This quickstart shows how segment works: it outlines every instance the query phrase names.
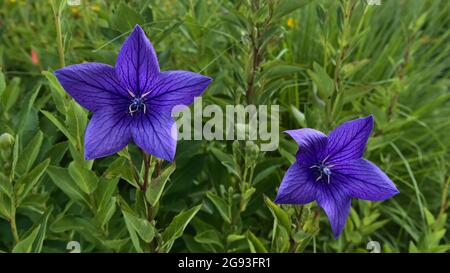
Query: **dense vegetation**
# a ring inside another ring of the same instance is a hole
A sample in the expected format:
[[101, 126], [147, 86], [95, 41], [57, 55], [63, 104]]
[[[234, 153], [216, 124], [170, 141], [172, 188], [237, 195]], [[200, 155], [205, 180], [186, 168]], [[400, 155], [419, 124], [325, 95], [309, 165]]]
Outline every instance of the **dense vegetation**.
[[[364, 1], [249, 0], [243, 1], [200, 0], [84, 1], [78, 6], [71, 6], [63, 1], [43, 1], [0, 0], [0, 135], [0, 252], [67, 252], [67, 242], [79, 241], [82, 252], [134, 252], [139, 251], [180, 252], [365, 252], [368, 241], [379, 241], [383, 252], [444, 252], [450, 249], [447, 213], [448, 208], [450, 125], [449, 61], [450, 53], [450, 1], [381, 0], [381, 5], [369, 5]], [[116, 155], [93, 161], [83, 160], [83, 136], [90, 114], [66, 94], [52, 73], [55, 69], [71, 64], [92, 61], [114, 64], [120, 46], [135, 24], [140, 24], [156, 48], [162, 70], [180, 69], [198, 72], [213, 78], [213, 82], [202, 96], [204, 105], [216, 104], [222, 107], [235, 104], [280, 105], [280, 130], [308, 127], [327, 132], [344, 121], [371, 114], [375, 116], [375, 128], [364, 155], [389, 175], [402, 193], [384, 202], [353, 201], [351, 213], [342, 236], [334, 241], [326, 216], [315, 203], [306, 206], [278, 205], [272, 203], [285, 171], [295, 159], [297, 144], [286, 135], [280, 133], [280, 146], [275, 152], [261, 152], [256, 143], [244, 141], [178, 141], [175, 165], [142, 155], [134, 144]], [[151, 191], [144, 192], [140, 184], [147, 169], [151, 172]]]

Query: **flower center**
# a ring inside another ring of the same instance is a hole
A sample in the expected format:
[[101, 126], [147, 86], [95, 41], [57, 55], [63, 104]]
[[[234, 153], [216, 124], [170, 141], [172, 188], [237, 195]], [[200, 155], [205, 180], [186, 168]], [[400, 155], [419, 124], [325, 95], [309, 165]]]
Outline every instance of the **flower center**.
[[146, 105], [144, 99], [142, 98], [133, 97], [130, 104], [128, 108], [129, 112], [129, 113], [132, 117], [133, 113], [139, 112], [142, 110], [143, 110], [145, 114], [146, 110]]
[[140, 112], [142, 109], [145, 115], [146, 112], [146, 109], [145, 98], [150, 92], [145, 93], [140, 96], [141, 97], [136, 97], [136, 95], [132, 92], [129, 90], [127, 90], [128, 93], [131, 97], [131, 102], [128, 108], [128, 112], [132, 117], [133, 113]]
[[330, 178], [332, 173], [331, 168], [334, 165], [326, 165], [325, 162], [321, 162], [318, 164], [314, 165], [309, 168], [314, 169], [316, 169], [318, 174], [316, 179], [317, 183], [319, 181], [327, 181], [328, 185], [330, 182]]

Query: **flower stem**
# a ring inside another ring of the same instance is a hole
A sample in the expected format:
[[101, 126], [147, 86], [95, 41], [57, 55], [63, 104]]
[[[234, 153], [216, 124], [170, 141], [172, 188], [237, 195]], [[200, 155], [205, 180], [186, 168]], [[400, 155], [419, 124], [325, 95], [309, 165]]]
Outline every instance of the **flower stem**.
[[59, 60], [60, 67], [64, 67], [65, 65], [65, 61], [64, 50], [62, 34], [61, 25], [61, 18], [62, 8], [64, 4], [64, 1], [60, 3], [58, 9], [55, 5], [54, 1], [51, 2], [52, 6], [55, 23], [55, 26], [57, 38], [57, 45]]
[[[153, 157], [143, 151], [144, 176], [143, 183], [141, 186], [141, 190], [144, 197], [147, 217], [147, 221], [152, 224], [154, 215], [153, 211], [153, 207], [147, 200], [145, 196], [147, 190], [150, 185], [151, 181], [151, 177], [152, 175], [150, 171], [152, 164]], [[150, 240], [149, 245], [150, 252], [154, 252], [157, 246], [156, 245], [156, 241], [154, 240]], [[158, 177], [160, 172], [160, 163], [158, 160], [157, 164], [156, 177]]]
[[[150, 174], [149, 174], [152, 158], [152, 156], [144, 152], [143, 151], [144, 171], [144, 181], [142, 187], [141, 185], [141, 190], [144, 196], [145, 196], [148, 187], [150, 182]], [[153, 219], [153, 209], [151, 205], [151, 204], [146, 201], [147, 213], [147, 218], [150, 223]]]
[[15, 202], [13, 202], [13, 210], [11, 214], [10, 224], [11, 228], [12, 236], [13, 236], [14, 244], [15, 245], [20, 241], [17, 228], [16, 219], [16, 215]]

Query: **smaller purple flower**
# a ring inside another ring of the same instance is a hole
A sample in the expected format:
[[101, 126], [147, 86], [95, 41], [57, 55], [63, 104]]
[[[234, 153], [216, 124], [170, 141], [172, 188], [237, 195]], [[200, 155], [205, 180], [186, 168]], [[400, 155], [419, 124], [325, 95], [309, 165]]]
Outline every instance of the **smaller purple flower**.
[[140, 26], [136, 25], [133, 31], [126, 40], [121, 48], [116, 61], [115, 67], [100, 63], [84, 63], [65, 67], [56, 71], [55, 74], [63, 87], [80, 105], [94, 113], [87, 127], [85, 135], [85, 159], [93, 159], [108, 156], [119, 151], [132, 141], [147, 153], [170, 161], [174, 159], [177, 137], [175, 122], [171, 114], [173, 108], [178, 105], [188, 105], [192, 103], [195, 97], [200, 95], [211, 82], [211, 78], [188, 71], [168, 71], [160, 72], [157, 56], [153, 47]]
[[362, 158], [367, 142], [373, 128], [374, 121], [372, 116], [366, 117], [346, 122], [334, 129], [328, 137], [321, 132], [310, 128], [284, 131], [298, 143], [299, 150], [296, 156], [296, 162], [287, 170], [280, 187], [275, 202], [279, 204], [305, 204], [315, 201], [323, 208], [330, 221], [335, 239], [340, 235], [345, 225], [350, 209], [352, 197], [372, 201], [384, 200], [400, 193], [386, 174], [371, 162]]

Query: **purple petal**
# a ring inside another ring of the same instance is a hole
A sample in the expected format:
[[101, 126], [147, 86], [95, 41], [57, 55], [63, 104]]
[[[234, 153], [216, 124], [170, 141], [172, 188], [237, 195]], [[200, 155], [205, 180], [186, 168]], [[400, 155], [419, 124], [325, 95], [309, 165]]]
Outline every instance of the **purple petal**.
[[297, 155], [297, 159], [300, 164], [306, 167], [316, 164], [324, 159], [326, 152], [327, 140], [327, 136], [321, 132], [313, 129], [305, 128], [306, 129], [288, 130], [284, 132], [290, 135], [299, 145], [299, 149]]
[[206, 88], [210, 84], [212, 80], [211, 78], [195, 73], [187, 71], [166, 71], [160, 73], [154, 84], [152, 85], [148, 100], [150, 104], [161, 109], [171, 111], [174, 106], [179, 105], [189, 105], [193, 102], [195, 97], [199, 96]]
[[356, 160], [350, 161], [344, 164], [333, 167], [333, 178], [343, 185], [351, 197], [374, 201], [378, 201], [387, 199], [399, 193], [393, 182], [389, 179], [387, 175], [371, 162], [363, 159]]
[[83, 64], [72, 65], [65, 67], [54, 72], [57, 78], [65, 90], [81, 105], [87, 109], [94, 112], [102, 108], [118, 104], [122, 104], [126, 101], [127, 97], [126, 91], [121, 86], [117, 78], [114, 68], [108, 65], [99, 63], [81, 63]]
[[132, 33], [128, 37], [122, 46], [118, 55], [116, 63], [116, 71], [123, 85], [131, 92], [138, 96], [147, 92], [152, 81], [156, 78], [160, 71], [156, 53], [152, 45], [139, 25], [136, 25]]
[[85, 159], [88, 160], [107, 156], [115, 153], [123, 149], [128, 144], [131, 139], [130, 125], [132, 120], [126, 111], [118, 111], [114, 108], [108, 108], [94, 113], [87, 127], [85, 135]]
[[317, 187], [316, 188], [317, 183], [314, 183], [311, 172], [307, 167], [303, 167], [296, 162], [288, 169], [283, 179], [276, 198], [274, 203], [283, 204], [306, 204], [314, 201], [316, 197]]
[[177, 128], [174, 120], [170, 115], [170, 113], [163, 113], [155, 110], [151, 110], [146, 113], [139, 113], [134, 119], [132, 129], [132, 136], [135, 143], [147, 153], [169, 161], [173, 161], [175, 154], [177, 139]]
[[328, 162], [334, 162], [332, 163], [342, 162], [348, 160], [358, 159], [362, 157], [364, 152], [367, 141], [373, 128], [374, 123], [373, 116], [366, 117], [346, 122], [334, 129], [330, 134], [328, 138], [328, 144], [327, 148], [328, 152]]
[[344, 228], [350, 211], [351, 199], [343, 189], [337, 184], [333, 182], [329, 184], [324, 183], [320, 183], [320, 188], [317, 199], [317, 203], [323, 208], [329, 219], [335, 240], [342, 232]]

